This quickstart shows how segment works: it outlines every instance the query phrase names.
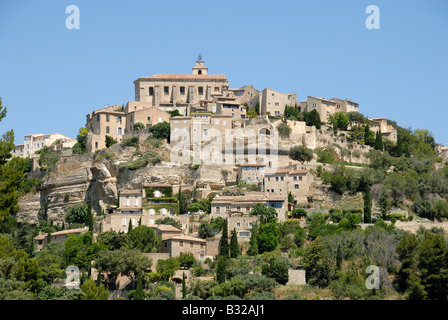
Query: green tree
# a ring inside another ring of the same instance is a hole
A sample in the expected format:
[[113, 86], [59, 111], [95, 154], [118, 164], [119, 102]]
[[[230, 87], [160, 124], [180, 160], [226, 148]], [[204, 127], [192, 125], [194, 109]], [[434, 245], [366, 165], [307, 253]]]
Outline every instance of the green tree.
[[367, 123], [364, 129], [364, 142], [365, 144], [373, 147], [375, 144], [375, 139], [374, 132], [370, 130], [370, 126], [368, 122]]
[[313, 151], [304, 146], [295, 146], [289, 149], [289, 157], [294, 160], [301, 162], [303, 164], [312, 160], [313, 158]]
[[382, 139], [381, 130], [380, 130], [376, 132], [374, 148], [377, 150], [383, 151], [384, 147]]
[[219, 244], [219, 255], [227, 258], [229, 255], [229, 249], [228, 230], [228, 222], [226, 218], [223, 228], [221, 238]]
[[391, 206], [389, 198], [389, 192], [383, 187], [378, 199], [378, 205], [380, 209], [380, 211], [383, 217], [384, 218], [390, 210]]
[[278, 126], [277, 124], [277, 129], [281, 137], [288, 137], [290, 134], [292, 130], [286, 123], [281, 122]]
[[133, 125], [133, 130], [136, 131], [141, 130], [145, 128], [145, 126], [142, 122], [138, 122]]
[[196, 261], [193, 254], [189, 252], [181, 252], [179, 256], [177, 257], [178, 261], [179, 259], [180, 267], [185, 268], [192, 268]]
[[164, 121], [164, 122], [157, 123], [157, 124], [150, 127], [149, 130], [153, 135], [154, 138], [161, 139], [167, 139], [169, 143], [170, 133], [170, 124]]
[[236, 229], [234, 228], [232, 231], [232, 233], [230, 241], [230, 257], [233, 258], [237, 258], [240, 253], [240, 248], [238, 242]]
[[246, 253], [249, 256], [254, 256], [258, 255], [258, 225], [256, 224], [255, 223], [252, 227], [250, 240], [249, 243], [249, 247]]
[[275, 220], [271, 220], [271, 221], [266, 223], [262, 223], [259, 228], [257, 241], [259, 253], [274, 251], [277, 247], [279, 242], [278, 236], [279, 230], [278, 226]]
[[76, 139], [77, 141], [73, 147], [72, 149], [74, 154], [83, 154], [87, 153], [87, 138], [89, 130], [86, 128], [81, 127], [80, 129], [79, 127], [79, 131]]
[[94, 230], [94, 217], [92, 212], [91, 201], [90, 199], [88, 202], [87, 210], [86, 223], [85, 221], [87, 228], [88, 226], [89, 230], [93, 232]]
[[108, 135], [106, 135], [105, 138], [105, 144], [107, 148], [111, 148], [109, 147], [115, 144], [119, 142], [118, 141], [112, 137]]
[[124, 233], [118, 233], [113, 230], [112, 230], [100, 233], [97, 237], [97, 242], [104, 244], [108, 249], [109, 250], [117, 250], [123, 247], [126, 243], [126, 234]]
[[363, 214], [364, 212], [364, 223], [370, 223], [372, 222], [371, 215], [372, 203], [372, 199], [370, 193], [370, 186], [367, 184], [365, 191], [363, 193], [363, 197], [364, 209]]
[[171, 278], [172, 278], [176, 270], [180, 269], [180, 264], [179, 260], [173, 257], [164, 260], [160, 258], [157, 262], [156, 270], [161, 276], [162, 280], [167, 281]]
[[82, 300], [108, 300], [109, 294], [110, 294], [108, 290], [101, 284], [100, 285], [96, 285], [95, 281], [90, 279], [88, 279], [80, 286], [81, 290], [86, 294], [82, 298]]
[[87, 223], [89, 219], [88, 214], [88, 206], [83, 202], [74, 205], [69, 209], [65, 219], [69, 224], [76, 223], [82, 224], [86, 224]]
[[133, 228], [127, 235], [126, 243], [128, 247], [140, 250], [145, 253], [152, 252], [156, 252], [158, 249], [161, 242], [161, 238], [156, 236], [154, 229], [143, 225]]
[[185, 299], [187, 290], [186, 289], [186, 283], [185, 272], [183, 272], [182, 279], [182, 299]]
[[221, 284], [221, 283], [225, 282], [226, 278], [227, 270], [226, 272], [227, 261], [227, 257], [222, 255], [219, 255], [217, 261], [217, 268], [216, 281]]
[[411, 285], [410, 280], [411, 282], [410, 276], [413, 274], [417, 275], [417, 254], [418, 242], [417, 238], [415, 234], [406, 234], [400, 241], [397, 245], [395, 249], [401, 262], [401, 266], [398, 272], [396, 277], [395, 282], [398, 288], [401, 292], [405, 292]]
[[345, 112], [336, 112], [338, 113], [331, 114], [329, 119], [329, 123], [333, 125], [334, 130], [338, 130], [337, 129], [346, 131], [349, 124], [350, 120], [348, 116]]
[[275, 209], [271, 207], [267, 207], [266, 205], [260, 203], [256, 203], [258, 204], [255, 204], [250, 212], [250, 215], [259, 217], [262, 223], [266, 223], [277, 218], [277, 213]]
[[324, 244], [319, 236], [305, 249], [305, 253], [303, 259], [303, 264], [307, 274], [307, 278], [309, 283], [320, 287], [324, 287], [328, 285], [332, 278], [332, 272], [328, 258], [325, 252]]
[[447, 243], [442, 235], [428, 232], [420, 244], [418, 250], [419, 259], [418, 260], [418, 268], [420, 271], [420, 277], [428, 295], [428, 299], [437, 300], [446, 300], [448, 292], [448, 276]]
[[317, 130], [318, 129], [321, 129], [321, 119], [319, 114], [316, 109], [314, 109], [309, 112], [305, 112], [304, 118], [304, 122], [305, 120], [307, 126], [315, 126]]
[[138, 275], [137, 278], [137, 285], [133, 296], [134, 298], [134, 300], [145, 300], [145, 293], [143, 289], [143, 283], [141, 275]]
[[289, 279], [288, 270], [291, 266], [291, 264], [288, 259], [272, 258], [269, 262], [269, 264], [264, 264], [262, 267], [262, 275], [275, 279], [279, 284], [285, 285], [288, 281]]

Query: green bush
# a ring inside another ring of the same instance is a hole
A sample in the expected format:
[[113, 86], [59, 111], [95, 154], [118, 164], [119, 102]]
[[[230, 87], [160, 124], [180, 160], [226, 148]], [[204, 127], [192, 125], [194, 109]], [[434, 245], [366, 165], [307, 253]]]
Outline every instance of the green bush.
[[125, 139], [121, 142], [121, 146], [126, 147], [130, 146], [138, 148], [139, 146], [139, 140], [138, 136], [135, 136], [127, 139]]

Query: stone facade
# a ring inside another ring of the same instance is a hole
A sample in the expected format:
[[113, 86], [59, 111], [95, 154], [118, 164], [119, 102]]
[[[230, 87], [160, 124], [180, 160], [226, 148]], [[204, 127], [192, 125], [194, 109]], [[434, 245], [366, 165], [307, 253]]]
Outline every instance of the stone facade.
[[293, 269], [288, 269], [288, 279], [287, 286], [288, 284], [301, 285], [306, 285], [306, 272], [305, 270]]
[[261, 96], [260, 91], [254, 88], [253, 85], [247, 85], [236, 89], [232, 88], [227, 90], [234, 93], [234, 95], [240, 99], [239, 101], [241, 104], [246, 103], [251, 108], [255, 107], [257, 103], [261, 106]]
[[171, 257], [178, 257], [182, 252], [187, 253], [192, 253], [197, 260], [204, 261], [207, 256], [207, 244], [206, 240], [189, 236], [183, 235], [166, 238], [162, 240], [161, 247], [161, 251], [164, 252], [169, 253]]
[[371, 130], [376, 133], [376, 132], [380, 131], [383, 138], [391, 141], [395, 143], [397, 142], [397, 133], [395, 128], [391, 125], [387, 124], [387, 118], [368, 118], [370, 127]]
[[275, 208], [279, 221], [285, 221], [286, 217], [287, 203], [287, 196], [270, 194], [258, 192], [249, 192], [242, 196], [219, 196], [214, 198], [211, 204], [211, 217], [215, 217], [220, 216], [225, 217], [236, 214], [249, 214], [255, 204], [260, 203]]
[[250, 184], [255, 183], [257, 184], [262, 182], [264, 177], [266, 166], [265, 164], [241, 164], [238, 168], [238, 175], [237, 182], [244, 181]]
[[72, 147], [76, 142], [76, 140], [59, 133], [49, 134], [33, 134], [24, 136], [24, 143], [22, 144], [16, 145], [12, 151], [12, 155], [20, 157], [29, 158], [36, 156], [35, 152], [45, 147], [49, 147], [50, 151], [60, 151], [66, 147]]
[[204, 65], [204, 61], [200, 58], [192, 69], [192, 74], [157, 74], [153, 76], [145, 77], [141, 77], [134, 81], [135, 89], [135, 100], [148, 103], [152, 106], [160, 107], [165, 110], [186, 109], [188, 105], [197, 104], [204, 100], [211, 101], [217, 96], [221, 96], [223, 92], [229, 88], [228, 82], [225, 75], [214, 75], [208, 74], [208, 68]]
[[87, 150], [90, 152], [106, 148], [106, 144], [105, 139], [106, 135], [110, 136], [119, 142], [123, 141], [123, 137], [126, 127], [126, 115], [123, 109], [118, 104], [113, 106], [108, 106], [104, 108], [96, 110], [86, 116], [87, 120], [86, 123], [86, 127], [89, 131], [87, 141]]
[[[83, 228], [73, 229], [64, 230], [52, 233], [51, 236], [51, 242], [58, 242], [63, 243], [68, 237], [68, 235], [77, 235], [85, 233], [89, 231], [87, 226]], [[35, 244], [37, 251], [39, 251], [45, 249], [48, 243], [48, 234], [46, 233], [39, 233], [39, 235], [34, 238]]]
[[127, 126], [125, 132], [134, 130], [133, 125], [139, 122], [143, 124], [146, 130], [152, 126], [162, 122], [170, 122], [170, 115], [166, 112], [156, 107], [150, 105], [146, 102], [128, 101], [124, 111], [126, 115], [126, 122]]
[[279, 116], [283, 114], [286, 105], [290, 106], [294, 106], [297, 102], [297, 93], [282, 93], [269, 88], [265, 88], [262, 92], [261, 105], [261, 110], [260, 108], [261, 115], [266, 115], [268, 114], [272, 116]]
[[286, 196], [291, 192], [295, 199], [294, 204], [307, 202], [307, 198], [311, 185], [314, 181], [314, 177], [308, 170], [286, 169], [279, 169], [273, 172], [266, 172], [264, 183], [264, 191], [271, 194]]

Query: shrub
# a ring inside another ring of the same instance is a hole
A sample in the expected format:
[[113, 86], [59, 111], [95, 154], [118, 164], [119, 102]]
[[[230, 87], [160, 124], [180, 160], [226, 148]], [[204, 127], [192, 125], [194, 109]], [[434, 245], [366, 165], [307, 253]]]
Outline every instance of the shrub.
[[121, 146], [126, 147], [130, 146], [138, 148], [139, 146], [139, 140], [137, 136], [133, 136], [135, 137], [130, 137], [132, 138], [125, 139], [121, 142]]

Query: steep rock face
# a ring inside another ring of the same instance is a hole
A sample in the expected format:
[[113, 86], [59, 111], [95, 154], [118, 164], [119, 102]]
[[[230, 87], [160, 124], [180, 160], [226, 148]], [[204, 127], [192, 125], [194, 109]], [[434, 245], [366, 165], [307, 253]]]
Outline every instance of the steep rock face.
[[89, 156], [82, 156], [78, 155], [69, 157], [62, 157], [58, 163], [56, 170], [46, 177], [43, 182], [40, 197], [41, 209], [42, 218], [49, 221], [52, 220], [58, 223], [62, 223], [69, 208], [75, 204], [86, 199], [86, 193], [89, 187], [92, 175], [89, 169], [91, 164], [91, 160]]
[[19, 210], [16, 215], [17, 220], [19, 223], [23, 222], [27, 222], [31, 224], [37, 224], [39, 219], [39, 213], [41, 206], [41, 196], [39, 192], [25, 195], [24, 197], [20, 198], [20, 205]]

